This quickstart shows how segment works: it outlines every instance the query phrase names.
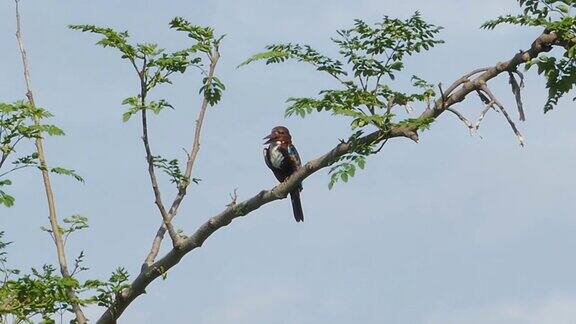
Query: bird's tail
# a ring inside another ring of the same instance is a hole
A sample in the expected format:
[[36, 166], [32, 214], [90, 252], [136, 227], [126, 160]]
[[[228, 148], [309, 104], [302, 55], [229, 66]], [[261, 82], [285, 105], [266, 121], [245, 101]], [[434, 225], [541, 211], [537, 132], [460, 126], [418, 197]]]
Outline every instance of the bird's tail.
[[304, 221], [304, 217], [301, 203], [300, 198], [300, 191], [298, 187], [297, 189], [296, 189], [290, 193], [293, 211], [294, 217], [297, 222], [299, 222]]

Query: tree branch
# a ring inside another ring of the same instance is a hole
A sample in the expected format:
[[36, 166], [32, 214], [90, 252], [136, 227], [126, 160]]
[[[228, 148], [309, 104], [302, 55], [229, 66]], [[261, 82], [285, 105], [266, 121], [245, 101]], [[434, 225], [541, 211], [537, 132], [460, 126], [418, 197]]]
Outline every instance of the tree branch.
[[171, 219], [168, 214], [162, 201], [161, 193], [155, 172], [154, 161], [149, 142], [148, 127], [147, 119], [146, 100], [148, 89], [148, 85], [146, 81], [145, 71], [146, 67], [146, 60], [145, 57], [141, 72], [137, 69], [140, 78], [141, 86], [141, 92], [140, 96], [141, 104], [142, 137], [146, 154], [146, 159], [148, 167], [148, 171], [155, 199], [155, 202], [161, 215], [163, 221], [163, 225], [167, 229], [172, 241], [173, 247], [178, 247], [180, 242], [180, 237], [174, 228], [171, 222]]
[[446, 110], [452, 113], [458, 117], [466, 126], [469, 130], [471, 135], [474, 128], [474, 127], [469, 120], [458, 111], [453, 108], [446, 108]]
[[447, 89], [445, 94], [443, 96], [447, 96], [451, 94], [457, 87], [466, 82], [468, 82], [470, 77], [479, 73], [487, 71], [490, 68], [481, 68], [474, 70], [471, 72], [466, 74], [456, 81]]
[[[64, 245], [59, 227], [56, 210], [54, 194], [52, 188], [44, 150], [42, 137], [38, 136], [35, 141], [36, 150], [38, 154], [38, 158], [47, 200], [49, 213], [49, 219], [54, 238], [61, 273], [64, 278], [69, 278], [71, 277], [67, 264]], [[26, 51], [24, 45], [21, 29], [21, 22], [19, 10], [19, 0], [15, 0], [16, 12], [16, 36], [22, 60], [27, 91], [26, 95], [31, 106], [35, 107], [34, 98], [31, 85], [31, 81]], [[76, 322], [80, 324], [85, 324], [87, 320], [78, 302], [78, 297], [73, 289], [67, 287], [66, 291], [76, 317]], [[40, 119], [35, 117], [34, 122], [36, 126], [40, 125]]]
[[7, 171], [0, 174], [0, 178], [5, 176], [10, 173], [18, 170], [21, 169], [28, 167], [30, 167], [30, 165], [22, 165], [20, 166], [14, 167], [11, 169]]
[[[229, 206], [219, 214], [211, 218], [202, 225], [190, 236], [184, 239], [180, 249], [172, 249], [168, 253], [148, 267], [143, 267], [142, 271], [122, 293], [118, 295], [113, 303], [101, 316], [97, 323], [115, 323], [129, 305], [139, 296], [144, 293], [147, 286], [178, 263], [186, 254], [199, 247], [217, 230], [229, 224], [236, 218], [246, 215], [264, 205], [273, 201], [284, 198], [305, 179], [317, 171], [330, 165], [346, 154], [352, 152], [354, 148], [350, 142], [341, 143], [325, 154], [305, 164], [286, 180], [270, 190], [263, 190], [248, 200]], [[471, 81], [460, 79], [447, 89], [445, 100], [441, 98], [435, 101], [435, 107], [424, 111], [419, 118], [425, 119], [437, 117], [453, 105], [464, 100], [467, 95], [474, 91], [481, 89], [485, 83], [503, 72], [512, 70], [543, 52], [549, 51], [552, 45], [556, 44], [558, 37], [553, 33], [544, 33], [535, 40], [529, 50], [517, 54], [510, 60], [500, 63], [493, 67], [482, 69], [474, 74], [482, 73]], [[360, 138], [355, 142], [359, 144], [374, 144], [394, 137], [404, 137], [417, 140], [417, 129], [409, 128], [401, 125], [397, 125], [388, 130], [378, 130]], [[463, 86], [456, 90], [459, 85]]]
[[493, 94], [485, 84], [481, 88], [482, 91], [486, 93], [491, 100], [491, 106], [496, 105], [501, 111], [507, 120], [515, 134], [521, 146], [524, 146], [524, 143], [523, 138], [521, 134], [507, 112], [504, 107], [501, 103]]
[[490, 109], [494, 109], [493, 106], [494, 105], [490, 102], [491, 103], [486, 104], [477, 121], [474, 127], [474, 131], [476, 132], [478, 131], [483, 120]]
[[[508, 72], [509, 76], [509, 82], [511, 86], [513, 94], [514, 94], [517, 105], [519, 116], [520, 121], [525, 121], [525, 116], [521, 95], [521, 90], [524, 86], [524, 78], [522, 73], [516, 70], [514, 71], [510, 71]], [[520, 79], [520, 83], [515, 79], [514, 74], [515, 73], [518, 75]]]

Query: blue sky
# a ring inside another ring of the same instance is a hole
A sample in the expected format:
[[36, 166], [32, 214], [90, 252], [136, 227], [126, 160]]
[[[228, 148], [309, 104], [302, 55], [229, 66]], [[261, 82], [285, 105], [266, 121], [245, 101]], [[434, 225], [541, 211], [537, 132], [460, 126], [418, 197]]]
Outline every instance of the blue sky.
[[[432, 323], [572, 323], [576, 317], [576, 262], [570, 253], [576, 245], [574, 171], [576, 137], [572, 130], [575, 113], [571, 99], [562, 100], [557, 109], [544, 116], [542, 109], [546, 94], [543, 81], [533, 72], [527, 74], [524, 99], [528, 122], [519, 124], [528, 145], [521, 149], [504, 119], [498, 114], [488, 114], [479, 136], [472, 137], [454, 116], [445, 115], [422, 135], [419, 145], [400, 139], [389, 142], [350, 183], [327, 190], [328, 177], [325, 170], [306, 180], [301, 198], [307, 220], [302, 225], [294, 223], [288, 200], [271, 203], [213, 235], [202, 248], [186, 256], [164, 281], [155, 282], [126, 312], [122, 320], [127, 323]], [[90, 218], [91, 229], [72, 238], [68, 250], [70, 260], [84, 249], [92, 277], [106, 278], [116, 266], [125, 266], [132, 275], [137, 274], [159, 222], [147, 176], [137, 121], [121, 123], [122, 99], [134, 94], [138, 85], [131, 69], [114, 51], [94, 46], [95, 37], [68, 30], [65, 25], [87, 23], [129, 30], [135, 41], [153, 41], [173, 50], [187, 45], [185, 37], [166, 28], [171, 18], [178, 15], [226, 34], [218, 74], [227, 87], [222, 103], [209, 111], [195, 175], [204, 181], [193, 187], [174, 224], [189, 233], [209, 217], [222, 210], [236, 187], [241, 200], [276, 184], [262, 159], [262, 137], [278, 124], [289, 126], [303, 161], [319, 156], [348, 135], [347, 122], [318, 114], [306, 119], [283, 119], [284, 101], [290, 96], [310, 96], [335, 85], [328, 78], [297, 62], [275, 66], [253, 65], [236, 70], [238, 63], [273, 42], [305, 42], [328, 54], [337, 52], [328, 39], [336, 29], [349, 26], [355, 17], [373, 22], [383, 15], [406, 17], [417, 9], [431, 22], [445, 27], [441, 36], [447, 43], [425, 55], [410, 58], [398, 84], [405, 84], [414, 73], [432, 82], [447, 84], [470, 70], [510, 58], [517, 50], [528, 47], [539, 31], [509, 27], [490, 32], [478, 29], [484, 20], [516, 10], [515, 0], [464, 1], [460, 0], [350, 1], [155, 1], [22, 1], [23, 22], [37, 103], [55, 113], [54, 122], [64, 128], [68, 136], [46, 140], [49, 163], [74, 168], [87, 180], [84, 186], [64, 177], [53, 179], [60, 217], [79, 213]], [[48, 222], [40, 176], [32, 171], [13, 176], [16, 207], [0, 210], [0, 228], [12, 242], [10, 260], [22, 269], [56, 261], [50, 238], [38, 228]], [[175, 79], [175, 86], [158, 90], [155, 96], [168, 99], [177, 109], [165, 112], [151, 123], [151, 145], [158, 155], [183, 158], [183, 149], [190, 145], [199, 100], [199, 76], [191, 73]], [[14, 33], [13, 2], [0, 3], [0, 42], [4, 44], [0, 64], [0, 101], [21, 100], [25, 91]], [[505, 76], [491, 81], [495, 92], [512, 112], [515, 103]], [[475, 120], [482, 107], [476, 99], [463, 102], [458, 108]], [[162, 180], [166, 198], [175, 194], [167, 179]], [[92, 308], [86, 311], [93, 320], [101, 310]]]

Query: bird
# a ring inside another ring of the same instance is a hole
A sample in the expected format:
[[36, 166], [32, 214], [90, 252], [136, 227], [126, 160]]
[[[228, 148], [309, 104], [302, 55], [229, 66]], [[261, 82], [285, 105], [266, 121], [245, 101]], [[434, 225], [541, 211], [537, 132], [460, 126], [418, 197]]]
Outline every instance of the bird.
[[[292, 143], [292, 138], [288, 128], [281, 126], [276, 126], [271, 130], [270, 134], [263, 138], [266, 140], [265, 145], [269, 144], [268, 148], [264, 148], [264, 160], [269, 169], [271, 169], [278, 181], [283, 182], [298, 169], [301, 167], [301, 160], [295, 146]], [[302, 186], [300, 183], [290, 194], [294, 217], [297, 223], [304, 221], [304, 217], [300, 197], [300, 193]]]

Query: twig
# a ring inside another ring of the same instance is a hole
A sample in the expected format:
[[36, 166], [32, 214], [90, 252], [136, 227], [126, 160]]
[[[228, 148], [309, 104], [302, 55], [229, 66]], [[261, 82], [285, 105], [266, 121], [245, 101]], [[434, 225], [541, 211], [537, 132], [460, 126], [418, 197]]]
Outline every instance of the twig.
[[524, 74], [519, 71], [517, 70], [519, 69], [515, 69], [511, 71], [518, 76], [520, 80], [520, 82], [519, 84], [520, 88], [524, 88], [525, 87], [524, 78]]
[[474, 128], [474, 127], [466, 117], [456, 110], [452, 108], [446, 108], [446, 110], [452, 113], [458, 117], [467, 127], [469, 129], [470, 135], [472, 135]]
[[[7, 159], [9, 155], [9, 152], [3, 152], [1, 157], [0, 160], [0, 169], [1, 169], [4, 163]], [[0, 177], [6, 174], [7, 173], [11, 172], [9, 171], [5, 173], [0, 175]]]
[[0, 174], [0, 178], [12, 172], [23, 168], [29, 167], [32, 165], [20, 165], [22, 166], [15, 167], [5, 172]]
[[387, 115], [391, 113], [391, 111], [394, 106], [395, 102], [394, 103], [395, 97], [392, 95], [388, 100], [386, 111], [386, 113]]
[[493, 94], [486, 85], [482, 85], [481, 89], [491, 100], [493, 104], [497, 106], [503, 114], [507, 120], [515, 134], [521, 146], [524, 146], [524, 142], [523, 137], [512, 120], [502, 104], [499, 101]]
[[410, 105], [408, 102], [406, 105], [404, 105], [405, 110], [408, 115], [410, 115], [413, 111], [414, 110]]
[[[45, 156], [42, 137], [38, 136], [35, 141], [37, 153], [48, 205], [50, 223], [54, 237], [61, 274], [65, 278], [71, 277], [68, 269], [63, 241], [59, 228], [58, 220], [56, 211], [55, 200], [51, 184]], [[19, 0], [15, 0], [16, 14], [16, 36], [22, 60], [27, 91], [26, 95], [31, 106], [35, 107], [34, 98], [31, 85], [31, 81], [26, 51], [24, 45], [21, 29], [21, 20], [19, 10]], [[78, 302], [78, 297], [73, 289], [67, 287], [66, 292], [76, 317], [76, 322], [80, 324], [85, 324], [87, 320]], [[40, 120], [37, 117], [33, 119], [36, 126], [40, 125]]]
[[238, 196], [237, 192], [238, 188], [235, 188], [232, 194], [230, 194], [231, 202], [225, 206], [230, 207], [235, 206], [237, 203]]
[[440, 98], [442, 102], [442, 105], [444, 105], [445, 98], [446, 98], [442, 88], [442, 83], [439, 83], [438, 86], [440, 94]]
[[520, 79], [520, 85], [517, 81], [514, 76], [514, 72], [510, 71], [508, 72], [509, 76], [509, 82], [511, 86], [513, 94], [514, 94], [517, 105], [519, 116], [519, 120], [521, 121], [525, 121], [525, 116], [521, 95], [521, 89], [524, 85], [523, 78], [523, 76], [519, 71], [515, 70], [516, 74], [519, 75]]
[[492, 105], [493, 104], [487, 104], [479, 116], [479, 117], [475, 125], [474, 130], [477, 132], [483, 120], [490, 109], [494, 109]]
[[371, 153], [373, 154], [377, 154], [383, 149], [384, 145], [388, 142], [388, 138], [386, 138], [381, 144], [379, 148], [376, 150]]

